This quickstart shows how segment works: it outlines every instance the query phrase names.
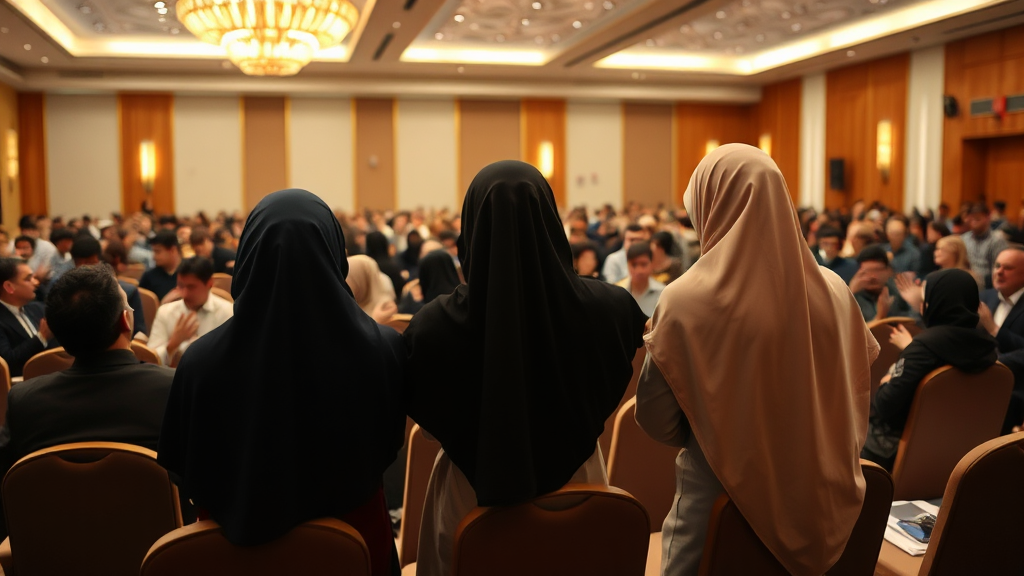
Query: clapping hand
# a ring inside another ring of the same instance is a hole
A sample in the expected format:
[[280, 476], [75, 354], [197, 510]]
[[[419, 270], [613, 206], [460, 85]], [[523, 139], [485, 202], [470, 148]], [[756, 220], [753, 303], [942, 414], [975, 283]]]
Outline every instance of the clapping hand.
[[912, 336], [904, 325], [900, 324], [894, 327], [889, 337], [889, 341], [901, 351], [905, 349], [911, 342], [913, 337]]
[[895, 276], [895, 284], [899, 293], [903, 299], [909, 305], [912, 310], [919, 310], [923, 300], [923, 295], [920, 286], [920, 281], [913, 272], [904, 272]]

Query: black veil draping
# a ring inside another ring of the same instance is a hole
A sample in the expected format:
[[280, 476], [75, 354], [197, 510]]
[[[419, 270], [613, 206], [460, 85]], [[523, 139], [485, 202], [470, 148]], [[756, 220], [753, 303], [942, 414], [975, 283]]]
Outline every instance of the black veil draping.
[[480, 506], [513, 504], [562, 487], [593, 453], [607, 417], [617, 408], [632, 373], [631, 362], [641, 341], [645, 317], [627, 290], [598, 281], [578, 278], [573, 271], [570, 248], [548, 183], [535, 168], [522, 162], [502, 161], [483, 168], [469, 187], [462, 211], [462, 233], [457, 244], [466, 282], [449, 295], [440, 296], [415, 315], [404, 335], [410, 351], [406, 385], [408, 414], [441, 443], [445, 451], [473, 485]]
[[257, 544], [274, 539], [296, 525], [316, 517], [341, 516], [366, 502], [380, 488], [381, 476], [403, 443], [404, 421], [401, 398], [403, 344], [395, 331], [380, 327], [357, 306], [345, 281], [348, 269], [342, 229], [324, 201], [304, 190], [283, 190], [264, 197], [249, 216], [240, 241], [233, 280], [234, 317], [192, 344], [184, 355], [175, 376], [160, 440], [158, 461], [179, 481], [184, 492], [224, 528], [225, 536], [235, 544]]

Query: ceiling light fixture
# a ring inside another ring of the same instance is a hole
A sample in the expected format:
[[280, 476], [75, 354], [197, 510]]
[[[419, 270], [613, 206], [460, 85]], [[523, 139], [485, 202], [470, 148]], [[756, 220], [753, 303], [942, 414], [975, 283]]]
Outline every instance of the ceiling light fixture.
[[359, 14], [357, 8], [348, 0], [179, 0], [176, 9], [178, 19], [200, 40], [224, 47], [230, 60], [247, 75], [265, 76], [289, 76], [295, 74], [310, 62], [316, 51], [338, 45], [356, 24]]

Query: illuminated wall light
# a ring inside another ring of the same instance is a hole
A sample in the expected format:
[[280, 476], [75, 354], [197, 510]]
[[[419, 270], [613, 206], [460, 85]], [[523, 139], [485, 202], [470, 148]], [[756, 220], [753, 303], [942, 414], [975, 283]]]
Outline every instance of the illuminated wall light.
[[150, 140], [145, 140], [140, 143], [139, 148], [140, 176], [140, 180], [146, 192], [151, 193], [154, 185], [156, 173], [156, 163], [155, 144]]
[[7, 174], [10, 180], [17, 180], [19, 173], [18, 140], [18, 136], [16, 131], [12, 129], [8, 129], [6, 135], [7, 163]]
[[876, 133], [876, 164], [882, 178], [883, 182], [888, 182], [892, 163], [893, 145], [892, 123], [888, 120], [883, 120], [878, 123]]
[[705, 155], [710, 154], [717, 149], [720, 145], [718, 140], [707, 140], [705, 147]]
[[772, 154], [772, 139], [771, 134], [765, 133], [760, 136], [758, 142], [758, 147], [768, 155], [771, 156]]
[[548, 141], [543, 141], [539, 144], [538, 151], [538, 168], [541, 173], [546, 179], [550, 179], [554, 173], [554, 150], [552, 142]]

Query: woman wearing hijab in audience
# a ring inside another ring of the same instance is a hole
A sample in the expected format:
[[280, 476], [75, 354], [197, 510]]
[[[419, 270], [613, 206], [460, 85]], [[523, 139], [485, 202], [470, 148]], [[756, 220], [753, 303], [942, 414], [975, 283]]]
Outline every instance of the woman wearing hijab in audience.
[[[855, 298], [838, 275], [817, 265], [806, 244], [782, 174], [768, 155], [748, 145], [729, 144], [704, 157], [692, 176], [683, 201], [698, 233], [702, 256], [687, 272], [664, 290], [645, 338], [648, 354], [637, 390], [636, 421], [655, 440], [683, 448], [676, 460], [677, 495], [663, 526], [663, 574], [670, 576], [697, 574], [713, 502], [724, 489], [760, 539], [789, 572], [798, 576], [821, 575], [839, 559], [861, 510], [865, 488], [859, 457], [867, 429], [870, 366], [879, 348], [866, 326]], [[764, 249], [750, 249], [771, 237]]]
[[223, 527], [226, 539], [237, 545], [257, 545], [274, 540], [304, 521], [333, 516], [354, 526], [369, 546], [373, 576], [397, 573], [392, 532], [381, 486], [382, 474], [403, 443], [405, 417], [400, 396], [404, 347], [396, 331], [378, 326], [359, 309], [344, 279], [348, 271], [342, 230], [325, 202], [303, 190], [284, 190], [264, 197], [250, 214], [241, 237], [232, 286], [234, 317], [190, 346], [176, 371], [160, 439], [158, 459], [205, 514]]
[[[484, 167], [471, 183], [463, 205], [458, 251], [466, 281], [450, 295], [438, 297], [415, 315], [404, 335], [410, 348], [407, 408], [410, 416], [443, 445], [430, 479], [421, 524], [417, 569], [419, 576], [450, 575], [455, 528], [473, 507], [515, 505], [560, 488], [570, 481], [607, 484], [602, 454], [596, 444], [605, 421], [616, 409], [632, 373], [631, 359], [640, 343], [645, 318], [628, 292], [599, 281], [579, 278], [573, 271], [569, 245], [548, 183], [533, 166], [517, 161], [503, 161]], [[452, 365], [452, 351], [459, 351], [459, 366]]]
[[424, 306], [439, 296], [449, 294], [460, 284], [458, 273], [450, 254], [444, 250], [436, 250], [424, 256], [419, 262], [419, 284], [421, 299], [416, 300], [411, 290], [404, 294], [398, 308], [398, 313], [409, 314], [415, 314]]
[[418, 277], [418, 263], [421, 256], [421, 250], [424, 240], [418, 232], [414, 230], [409, 232], [407, 239], [407, 247], [401, 254], [400, 258], [403, 270], [407, 272], [409, 281]]
[[403, 276], [401, 267], [395, 262], [390, 253], [390, 243], [385, 235], [381, 232], [374, 231], [366, 235], [366, 255], [373, 259], [377, 264], [381, 272], [388, 277], [392, 285], [393, 290], [395, 294], [401, 294], [406, 280]]
[[379, 323], [385, 323], [396, 311], [395, 297], [389, 278], [380, 271], [373, 259], [364, 255], [357, 255], [348, 257], [349, 272], [346, 280], [356, 302], [364, 312]]
[[977, 280], [973, 275], [959, 268], [951, 268], [928, 274], [923, 285], [924, 297], [922, 315], [926, 329], [912, 337], [904, 326], [899, 326], [893, 330], [889, 341], [903, 350], [893, 370], [884, 377], [873, 401], [866, 443], [860, 456], [877, 463], [891, 471], [899, 443], [917, 387], [926, 374], [939, 367], [949, 365], [971, 373], [979, 372], [996, 363], [996, 340], [983, 330], [978, 330], [979, 317], [977, 313], [980, 301]]

